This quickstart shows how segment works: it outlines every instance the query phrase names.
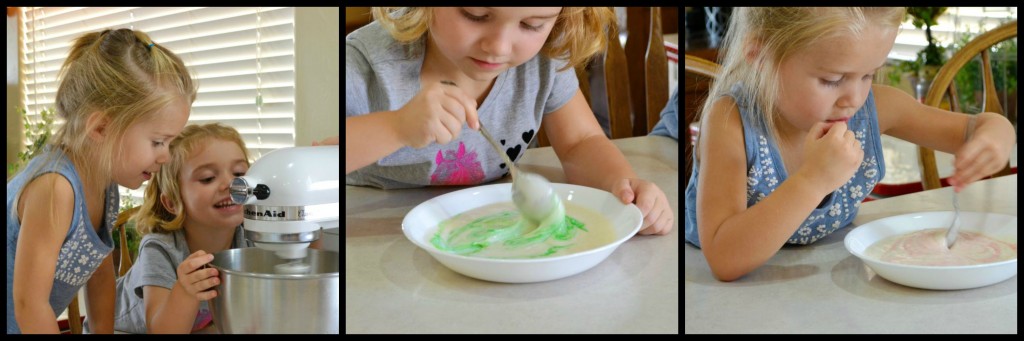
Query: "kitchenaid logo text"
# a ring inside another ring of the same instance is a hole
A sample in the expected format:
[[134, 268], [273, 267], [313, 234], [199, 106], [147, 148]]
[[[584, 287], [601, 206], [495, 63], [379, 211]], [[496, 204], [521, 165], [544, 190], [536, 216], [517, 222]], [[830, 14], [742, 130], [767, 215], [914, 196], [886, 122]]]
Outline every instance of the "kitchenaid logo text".
[[[246, 209], [244, 213], [248, 216], [263, 217], [288, 218], [287, 211], [266, 210], [262, 211], [258, 211], [254, 210]], [[298, 210], [298, 219], [306, 216], [305, 210]]]

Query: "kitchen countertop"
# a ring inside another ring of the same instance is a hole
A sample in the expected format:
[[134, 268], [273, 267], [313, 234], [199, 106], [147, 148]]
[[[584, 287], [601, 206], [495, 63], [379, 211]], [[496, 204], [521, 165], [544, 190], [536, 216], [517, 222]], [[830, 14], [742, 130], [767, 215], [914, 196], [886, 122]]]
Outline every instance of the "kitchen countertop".
[[[346, 333], [678, 333], [679, 319], [678, 307], [679, 277], [678, 143], [673, 139], [657, 136], [611, 140], [624, 153], [638, 175], [657, 184], [666, 193], [676, 217], [673, 231], [665, 236], [637, 236], [622, 244], [607, 260], [580, 274], [553, 281], [524, 284], [507, 284], [478, 280], [451, 271], [406, 239], [401, 230], [401, 221], [412, 208], [428, 199], [467, 187], [437, 187], [387, 191], [366, 187], [346, 186], [345, 255], [345, 307]], [[524, 170], [541, 174], [553, 182], [567, 182], [560, 164], [551, 147], [528, 149], [517, 164]], [[511, 182], [508, 176], [494, 183]]]
[[[809, 246], [786, 246], [760, 268], [734, 282], [727, 283], [714, 280], [701, 250], [685, 242], [685, 280], [684, 285], [685, 333], [1017, 333], [1017, 276], [987, 287], [954, 291], [934, 291], [901, 286], [876, 276], [860, 260], [845, 249], [843, 240], [847, 233], [857, 226], [886, 217], [916, 212], [952, 210], [950, 187], [863, 203], [853, 224]], [[959, 200], [962, 210], [1001, 213], [1017, 216], [1017, 175], [1011, 175], [974, 183], [961, 192]]]

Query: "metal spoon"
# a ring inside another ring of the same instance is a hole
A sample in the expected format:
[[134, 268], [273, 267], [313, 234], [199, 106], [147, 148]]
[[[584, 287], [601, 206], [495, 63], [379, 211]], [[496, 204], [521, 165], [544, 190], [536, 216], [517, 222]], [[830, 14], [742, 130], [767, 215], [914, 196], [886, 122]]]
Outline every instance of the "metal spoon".
[[[951, 248], [958, 238], [959, 222], [959, 216], [958, 193], [954, 187], [953, 201], [954, 211], [954, 219], [946, 235], [946, 242], [947, 248]], [[969, 141], [972, 133], [976, 118], [976, 116], [972, 116], [969, 120], [964, 137], [965, 135], [964, 142]]]
[[[512, 190], [513, 201], [523, 217], [534, 223], [538, 223], [548, 216], [557, 206], [559, 200], [548, 180], [542, 176], [519, 170], [489, 133], [481, 121], [479, 122], [480, 132], [497, 152], [509, 167], [513, 179]], [[454, 82], [442, 79], [442, 84], [458, 87]]]
[[953, 200], [953, 204], [955, 211], [954, 220], [946, 235], [946, 242], [947, 248], [951, 248], [956, 241], [958, 236], [959, 224], [959, 212], [958, 197], [958, 193], [954, 190]]

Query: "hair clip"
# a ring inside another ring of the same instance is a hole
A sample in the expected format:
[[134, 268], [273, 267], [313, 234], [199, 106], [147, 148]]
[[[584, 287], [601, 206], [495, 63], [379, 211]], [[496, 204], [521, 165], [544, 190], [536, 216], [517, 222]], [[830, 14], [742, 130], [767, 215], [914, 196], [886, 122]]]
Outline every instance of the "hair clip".
[[150, 43], [147, 47], [147, 49], [151, 51], [151, 49], [154, 45], [154, 43]]

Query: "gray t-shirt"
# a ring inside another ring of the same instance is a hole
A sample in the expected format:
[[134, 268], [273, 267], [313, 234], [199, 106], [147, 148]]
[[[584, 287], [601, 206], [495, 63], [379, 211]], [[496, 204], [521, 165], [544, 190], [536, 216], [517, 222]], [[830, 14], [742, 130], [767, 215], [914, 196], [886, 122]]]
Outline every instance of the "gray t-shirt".
[[[481, 122], [513, 162], [519, 159], [538, 132], [543, 115], [561, 108], [580, 90], [573, 67], [557, 73], [567, 62], [545, 58], [539, 54], [526, 62], [500, 74], [478, 110]], [[481, 134], [464, 124], [460, 135], [448, 144], [433, 143], [421, 149], [404, 147], [372, 164], [346, 175], [346, 184], [378, 187], [386, 189], [419, 187], [431, 185], [474, 185], [492, 181], [507, 174], [509, 168]], [[405, 45], [398, 43], [377, 21], [346, 35], [346, 117], [365, 115], [370, 113], [400, 109], [420, 91], [420, 72], [423, 61], [424, 40]]]
[[[170, 233], [151, 233], [144, 236], [140, 243], [138, 257], [129, 271], [116, 280], [116, 291], [115, 330], [139, 334], [146, 333], [146, 318], [143, 291], [143, 286], [156, 286], [172, 289], [177, 280], [176, 269], [192, 252], [185, 239], [184, 230], [180, 229]], [[213, 318], [206, 301], [201, 301], [193, 328], [206, 324]], [[252, 242], [245, 240], [241, 226], [236, 229], [231, 249], [253, 246]]]

